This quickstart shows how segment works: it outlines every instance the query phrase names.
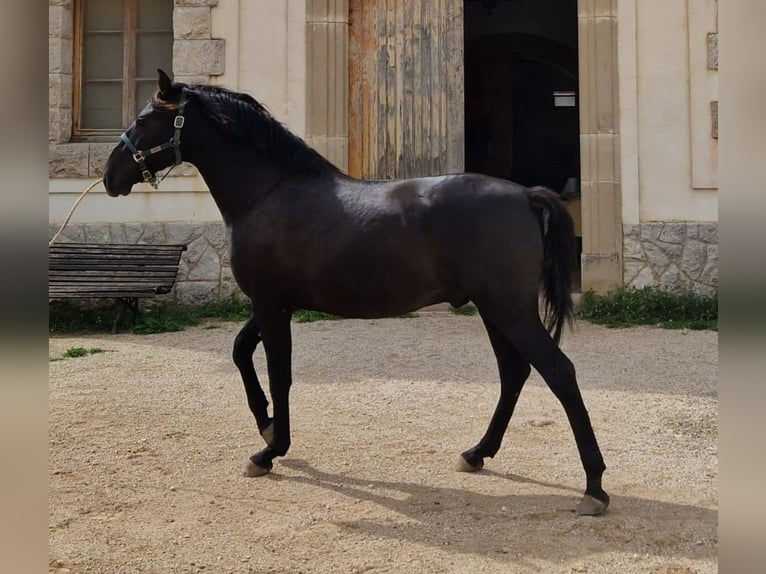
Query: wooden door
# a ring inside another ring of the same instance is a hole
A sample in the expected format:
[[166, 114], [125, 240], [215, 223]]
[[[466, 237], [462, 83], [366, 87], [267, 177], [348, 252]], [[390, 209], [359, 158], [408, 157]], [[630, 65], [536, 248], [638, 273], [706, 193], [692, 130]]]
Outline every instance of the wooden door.
[[463, 0], [351, 0], [349, 6], [349, 175], [371, 179], [386, 179], [463, 172], [464, 162]]

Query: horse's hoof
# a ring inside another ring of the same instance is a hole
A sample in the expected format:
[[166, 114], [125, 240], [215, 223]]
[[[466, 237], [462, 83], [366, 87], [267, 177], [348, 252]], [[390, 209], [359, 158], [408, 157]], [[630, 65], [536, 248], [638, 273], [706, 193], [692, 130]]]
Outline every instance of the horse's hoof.
[[460, 455], [456, 465], [456, 470], [460, 472], [475, 472], [483, 468], [484, 464], [483, 459], [479, 459], [477, 464], [473, 465], [466, 460], [463, 455]]
[[271, 471], [271, 467], [267, 468], [262, 467], [256, 464], [251, 460], [249, 460], [244, 472], [244, 476], [249, 477], [255, 477], [262, 476], [267, 474]]
[[264, 441], [269, 445], [273, 442], [274, 436], [274, 425], [273, 420], [264, 430], [264, 431], [260, 433]]
[[608, 506], [608, 501], [603, 501], [586, 494], [583, 497], [577, 508], [577, 514], [583, 516], [597, 516], [604, 513]]

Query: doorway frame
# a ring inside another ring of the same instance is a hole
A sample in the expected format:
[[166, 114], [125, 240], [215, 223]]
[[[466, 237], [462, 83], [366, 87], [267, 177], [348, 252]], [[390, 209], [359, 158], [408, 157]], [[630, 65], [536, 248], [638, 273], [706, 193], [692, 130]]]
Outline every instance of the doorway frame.
[[618, 67], [618, 0], [578, 0], [578, 26], [581, 192], [581, 210], [583, 242], [581, 259], [582, 267], [582, 290], [604, 293], [623, 287], [622, 258], [622, 198], [620, 164], [619, 86]]

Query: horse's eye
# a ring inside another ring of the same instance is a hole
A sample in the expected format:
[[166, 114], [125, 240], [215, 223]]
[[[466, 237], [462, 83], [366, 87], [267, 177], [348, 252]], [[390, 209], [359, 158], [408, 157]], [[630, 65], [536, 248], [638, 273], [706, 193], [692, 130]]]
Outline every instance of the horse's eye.
[[143, 126], [145, 123], [145, 118], [141, 117], [138, 117], [136, 120], [136, 125], [139, 126]]

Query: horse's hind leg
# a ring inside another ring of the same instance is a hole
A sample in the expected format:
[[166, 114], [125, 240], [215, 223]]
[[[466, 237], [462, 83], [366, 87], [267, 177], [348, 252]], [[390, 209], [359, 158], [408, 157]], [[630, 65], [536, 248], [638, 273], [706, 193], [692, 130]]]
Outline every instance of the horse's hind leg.
[[469, 472], [478, 470], [483, 467], [485, 457], [493, 457], [498, 451], [520, 394], [521, 390], [531, 371], [529, 362], [523, 359], [515, 348], [511, 346], [503, 334], [497, 330], [488, 318], [483, 314], [482, 315], [497, 361], [500, 375], [501, 388], [500, 397], [493, 416], [485, 434], [476, 446], [462, 453], [458, 463], [458, 470]]
[[578, 514], [600, 515], [609, 505], [609, 497], [602, 487], [602, 475], [606, 468], [586, 409], [576, 379], [575, 369], [572, 363], [556, 344], [543, 326], [536, 312], [527, 319], [520, 319], [515, 315], [506, 315], [506, 320], [501, 323], [495, 318], [495, 324], [519, 352], [540, 374], [563, 406], [573, 431], [578, 450], [586, 475], [586, 485], [585, 494], [578, 508]]
[[240, 372], [243, 382], [249, 407], [255, 418], [259, 432], [268, 445], [273, 436], [273, 427], [272, 420], [268, 415], [268, 401], [259, 382], [253, 363], [253, 354], [258, 344], [261, 340], [260, 333], [254, 317], [251, 317], [245, 324], [236, 337], [233, 346], [233, 360]]

